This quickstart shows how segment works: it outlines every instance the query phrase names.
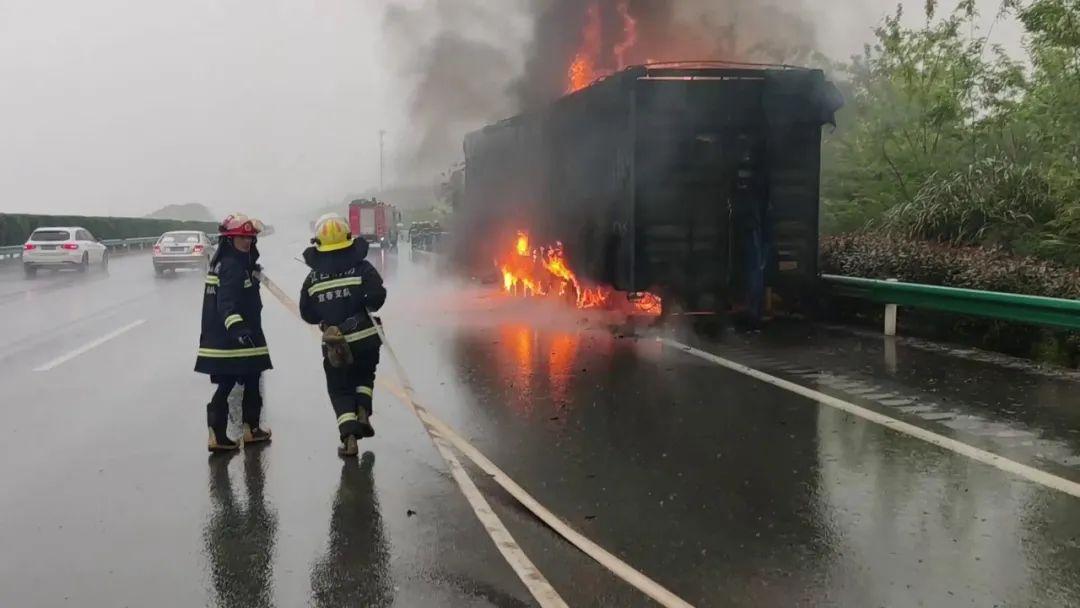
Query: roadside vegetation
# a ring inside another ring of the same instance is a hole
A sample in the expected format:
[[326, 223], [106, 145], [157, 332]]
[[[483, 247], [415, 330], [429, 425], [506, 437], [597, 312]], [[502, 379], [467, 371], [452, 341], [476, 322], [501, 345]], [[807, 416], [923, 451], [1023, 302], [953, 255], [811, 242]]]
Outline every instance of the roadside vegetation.
[[[1080, 0], [1005, 0], [999, 19], [1015, 15], [1024, 26], [1026, 57], [1012, 57], [993, 43], [993, 31], [977, 31], [974, 0], [965, 0], [952, 14], [940, 14], [937, 0], [926, 0], [922, 27], [904, 27], [901, 10], [885, 19], [861, 57], [834, 67], [847, 102], [835, 130], [826, 129], [823, 151], [823, 271], [829, 273], [1055, 297], [1080, 299]], [[979, 346], [1071, 366], [1080, 364], [1080, 336], [1073, 333], [918, 311], [905, 311], [906, 332]], [[833, 303], [832, 316], [879, 323], [880, 307], [850, 301]]]
[[[859, 58], [838, 67], [848, 105], [838, 118], [839, 127], [824, 137], [823, 228], [826, 235], [870, 234], [889, 237], [864, 250], [860, 259], [834, 258], [831, 253], [850, 249], [850, 241], [824, 244], [826, 270], [864, 276], [878, 276], [888, 260], [913, 247], [913, 243], [934, 243], [934, 256], [952, 256], [955, 265], [986, 263], [985, 257], [970, 254], [970, 247], [992, 250], [995, 263], [1037, 268], [1046, 261], [1066, 269], [1080, 267], [1080, 13], [1080, 0], [1005, 1], [1001, 10], [1016, 15], [1025, 27], [1027, 56], [1015, 59], [993, 44], [993, 31], [976, 31], [974, 1], [965, 1], [953, 14], [939, 15], [936, 0], [928, 0], [923, 7], [926, 19], [920, 29], [902, 26], [900, 8], [876, 30], [876, 40]], [[909, 279], [930, 282], [980, 274], [980, 268], [961, 268], [944, 278], [927, 266], [923, 277], [913, 270]], [[1047, 293], [1062, 284], [1045, 271], [1049, 283], [1033, 285], [1026, 279], [1015, 284], [1031, 293], [1069, 297], [1071, 292]]]

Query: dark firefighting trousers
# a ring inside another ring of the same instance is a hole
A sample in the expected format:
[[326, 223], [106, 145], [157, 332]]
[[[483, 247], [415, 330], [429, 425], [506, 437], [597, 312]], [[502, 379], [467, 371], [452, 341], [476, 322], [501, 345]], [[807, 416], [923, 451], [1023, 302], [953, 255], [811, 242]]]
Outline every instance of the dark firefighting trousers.
[[351, 435], [358, 438], [367, 436], [358, 420], [358, 415], [362, 407], [369, 418], [373, 414], [372, 405], [376, 369], [379, 361], [379, 347], [369, 348], [361, 349], [353, 348], [353, 365], [340, 368], [332, 367], [325, 355], [323, 362], [329, 397], [336, 416], [340, 436], [342, 440]]
[[238, 384], [243, 385], [242, 410], [242, 421], [253, 429], [259, 428], [263, 400], [261, 395], [260, 384], [261, 373], [242, 376], [214, 375], [211, 380], [217, 384], [216, 390], [207, 408], [207, 423], [210, 428], [223, 430], [227, 426], [229, 405], [228, 398], [234, 387]]

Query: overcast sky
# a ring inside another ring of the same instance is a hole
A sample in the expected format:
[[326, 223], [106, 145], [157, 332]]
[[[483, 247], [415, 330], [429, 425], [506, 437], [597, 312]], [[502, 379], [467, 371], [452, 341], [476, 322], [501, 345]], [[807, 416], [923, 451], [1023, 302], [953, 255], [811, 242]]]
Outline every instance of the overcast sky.
[[[169, 203], [201, 202], [220, 212], [243, 208], [272, 218], [373, 187], [378, 181], [378, 128], [389, 128], [388, 143], [392, 149], [394, 133], [409, 128], [405, 117], [409, 84], [399, 77], [398, 53], [382, 36], [386, 0], [0, 0], [0, 212], [66, 213], [142, 215]], [[812, 7], [825, 49], [833, 55], [857, 52], [883, 14], [896, 6], [893, 0], [803, 0]], [[1014, 23], [997, 28], [994, 38], [1015, 47], [1020, 36]], [[980, 0], [983, 12], [991, 16], [1001, 0]], [[919, 14], [924, 1], [910, 2], [913, 16]], [[406, 4], [419, 5], [436, 0], [407, 0]]]

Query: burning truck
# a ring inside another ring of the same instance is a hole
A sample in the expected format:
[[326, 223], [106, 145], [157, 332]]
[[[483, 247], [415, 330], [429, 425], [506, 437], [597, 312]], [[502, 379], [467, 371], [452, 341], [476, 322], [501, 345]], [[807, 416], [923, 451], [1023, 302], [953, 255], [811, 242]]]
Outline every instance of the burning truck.
[[822, 125], [834, 123], [834, 113], [842, 104], [839, 94], [820, 70], [715, 62], [653, 64], [627, 68], [582, 88], [572, 87], [569, 94], [543, 108], [492, 125], [465, 137], [465, 193], [455, 213], [455, 259], [474, 272], [486, 269], [501, 274], [506, 291], [525, 294], [573, 291], [573, 300], [585, 308], [623, 291], [647, 310], [672, 310], [717, 312], [744, 311], [760, 317], [768, 293], [794, 308], [810, 303], [818, 278], [820, 146]]

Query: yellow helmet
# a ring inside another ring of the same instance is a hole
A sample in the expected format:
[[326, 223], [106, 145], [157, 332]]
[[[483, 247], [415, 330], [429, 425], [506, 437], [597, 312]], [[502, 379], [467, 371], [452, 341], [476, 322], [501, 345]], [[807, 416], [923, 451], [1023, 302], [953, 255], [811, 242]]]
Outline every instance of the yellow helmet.
[[316, 224], [314, 242], [318, 251], [323, 252], [330, 252], [345, 249], [352, 245], [352, 237], [348, 226], [344, 219], [335, 214], [326, 214], [320, 218]]

